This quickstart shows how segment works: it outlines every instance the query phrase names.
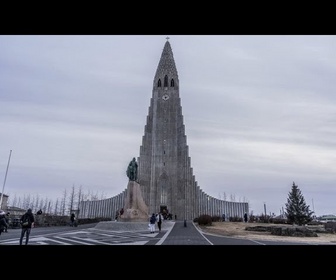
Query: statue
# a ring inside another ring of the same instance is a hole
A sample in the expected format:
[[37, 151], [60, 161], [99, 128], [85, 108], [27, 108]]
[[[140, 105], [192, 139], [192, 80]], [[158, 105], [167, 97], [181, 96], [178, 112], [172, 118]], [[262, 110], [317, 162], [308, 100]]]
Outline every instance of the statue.
[[135, 158], [133, 158], [131, 162], [129, 164], [126, 172], [127, 176], [128, 177], [130, 181], [136, 181], [137, 179], [137, 171], [138, 165]]

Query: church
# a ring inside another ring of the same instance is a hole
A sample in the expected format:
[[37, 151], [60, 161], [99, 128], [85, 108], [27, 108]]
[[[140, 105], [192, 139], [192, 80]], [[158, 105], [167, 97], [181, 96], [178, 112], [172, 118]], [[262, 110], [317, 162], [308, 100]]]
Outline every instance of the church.
[[[243, 217], [245, 213], [249, 213], [249, 206], [247, 202], [235, 202], [218, 199], [208, 195], [198, 184], [193, 173], [185, 132], [179, 88], [179, 79], [171, 45], [167, 37], [158, 65], [153, 82], [152, 96], [150, 102], [142, 143], [137, 161], [138, 166], [136, 182], [140, 187], [142, 198], [148, 209], [148, 214], [161, 212], [185, 220], [192, 220], [204, 214], [221, 217], [224, 213], [227, 220], [231, 217]], [[95, 201], [82, 201], [79, 205], [78, 218], [109, 218], [114, 219], [116, 211], [125, 207], [125, 202], [129, 189], [127, 188], [119, 194], [111, 198]]]

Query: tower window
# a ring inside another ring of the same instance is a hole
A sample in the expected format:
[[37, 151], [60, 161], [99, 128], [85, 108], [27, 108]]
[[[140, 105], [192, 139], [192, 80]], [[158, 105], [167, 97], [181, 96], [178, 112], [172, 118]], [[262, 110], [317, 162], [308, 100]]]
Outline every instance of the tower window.
[[164, 87], [168, 87], [168, 77], [167, 74], [164, 78]]
[[164, 153], [165, 155], [165, 150]]
[[171, 79], [171, 81], [170, 86], [173, 87], [174, 87], [174, 79]]
[[159, 78], [158, 83], [158, 87], [161, 87], [161, 80]]

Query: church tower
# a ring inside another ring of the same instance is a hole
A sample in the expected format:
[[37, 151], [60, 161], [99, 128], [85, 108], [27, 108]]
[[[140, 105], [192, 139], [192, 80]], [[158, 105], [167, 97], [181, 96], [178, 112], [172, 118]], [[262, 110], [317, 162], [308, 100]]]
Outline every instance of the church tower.
[[[147, 214], [162, 212], [166, 211], [179, 220], [192, 220], [204, 214], [220, 217], [224, 214], [227, 220], [234, 218], [243, 218], [244, 214], [249, 212], [249, 206], [247, 202], [235, 202], [218, 199], [207, 194], [197, 185], [191, 164], [183, 120], [181, 101], [179, 94], [179, 80], [171, 46], [167, 37], [154, 78], [152, 94], [138, 160], [137, 185], [140, 185], [142, 200], [146, 206]], [[115, 213], [126, 207], [125, 200], [129, 202], [135, 193], [130, 193], [129, 187], [114, 197], [98, 201], [80, 201], [78, 218], [103, 218], [107, 217], [115, 219]]]
[[160, 211], [169, 211], [174, 217], [176, 214], [178, 219], [192, 219], [198, 211], [197, 187], [191, 166], [184, 126], [181, 103], [179, 92], [179, 80], [171, 46], [167, 37], [154, 78], [153, 85], [152, 95], [143, 137], [138, 160], [139, 166], [138, 175], [138, 179], [144, 199], [149, 208], [149, 213], [156, 213]]

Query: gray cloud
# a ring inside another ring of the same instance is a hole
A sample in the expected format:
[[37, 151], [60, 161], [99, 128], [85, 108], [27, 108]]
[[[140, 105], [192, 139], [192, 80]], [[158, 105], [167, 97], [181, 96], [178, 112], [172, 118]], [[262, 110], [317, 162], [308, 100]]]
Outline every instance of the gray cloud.
[[[193, 171], [198, 184], [207, 193], [218, 198], [226, 194], [228, 198], [250, 202], [251, 209], [258, 214], [263, 212], [265, 202], [269, 212], [277, 213], [285, 205], [293, 180], [297, 183], [306, 199], [318, 215], [335, 213], [335, 153], [336, 115], [334, 90], [336, 86], [334, 77], [336, 61], [335, 52], [336, 36], [187, 36], [177, 35], [170, 39], [179, 76], [182, 110]], [[127, 187], [126, 167], [130, 159], [138, 156], [152, 92], [152, 84], [166, 36], [0, 36], [0, 128], [1, 132], [0, 177], [4, 177], [10, 148], [13, 152], [5, 192], [11, 195], [37, 194], [54, 199], [62, 197], [63, 190], [76, 186], [98, 191], [109, 197], [121, 192]]]

